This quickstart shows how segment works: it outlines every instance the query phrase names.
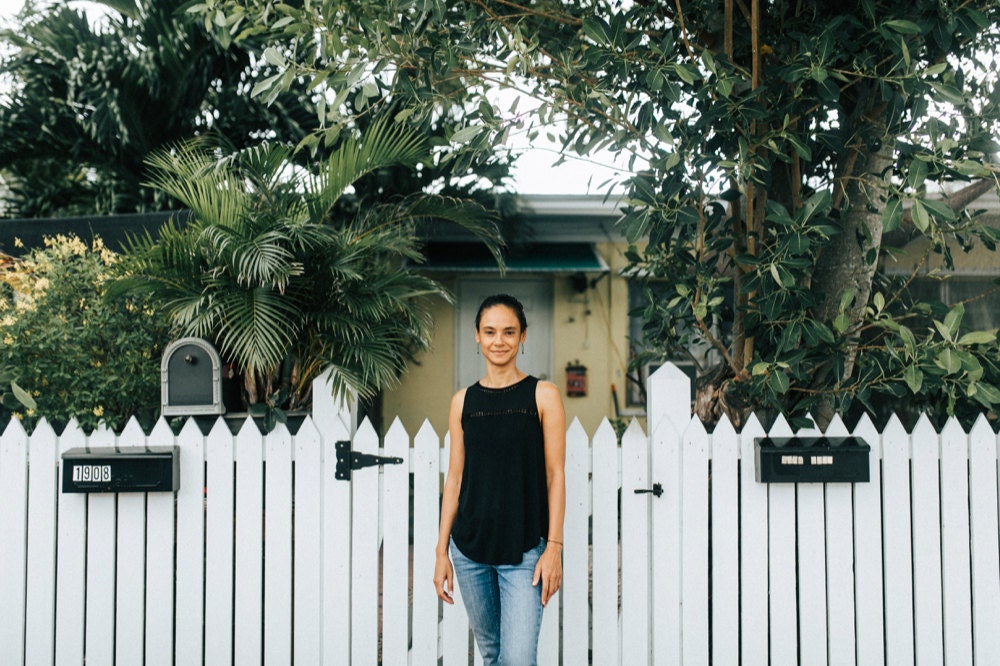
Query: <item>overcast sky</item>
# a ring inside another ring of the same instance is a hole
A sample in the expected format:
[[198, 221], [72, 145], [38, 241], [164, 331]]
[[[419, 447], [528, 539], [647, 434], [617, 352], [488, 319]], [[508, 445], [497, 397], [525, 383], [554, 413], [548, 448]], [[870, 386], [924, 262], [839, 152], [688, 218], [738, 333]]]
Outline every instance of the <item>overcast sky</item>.
[[[568, 160], [557, 168], [552, 165], [558, 158], [556, 146], [547, 141], [543, 135], [530, 142], [530, 151], [527, 137], [514, 135], [510, 141], [512, 150], [525, 151], [519, 161], [515, 175], [516, 191], [523, 194], [568, 194], [603, 193], [606, 188], [603, 183], [617, 173], [612, 169], [599, 167], [594, 161]], [[23, 5], [23, 0], [0, 0], [0, 23], [5, 24]], [[85, 6], [94, 4], [83, 0], [69, 3], [75, 6]]]

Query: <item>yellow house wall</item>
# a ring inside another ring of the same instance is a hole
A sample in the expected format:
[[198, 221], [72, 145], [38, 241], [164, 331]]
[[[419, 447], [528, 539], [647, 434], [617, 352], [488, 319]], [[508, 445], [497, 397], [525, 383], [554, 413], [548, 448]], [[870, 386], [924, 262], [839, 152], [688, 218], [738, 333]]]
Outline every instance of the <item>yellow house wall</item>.
[[[563, 393], [569, 423], [578, 418], [586, 432], [592, 435], [603, 419], [616, 417], [611, 385], [617, 386], [619, 408], [625, 413], [626, 370], [628, 361], [628, 284], [619, 273], [626, 265], [624, 246], [603, 242], [595, 247], [611, 269], [583, 294], [574, 290], [569, 275], [553, 274], [552, 328], [554, 337], [552, 379]], [[428, 420], [438, 435], [443, 436], [447, 429], [447, 414], [455, 376], [455, 323], [453, 306], [436, 300], [432, 305], [435, 327], [431, 349], [418, 357], [408, 370], [399, 387], [387, 393], [383, 403], [384, 422], [387, 428], [397, 416], [411, 436]], [[587, 367], [588, 391], [586, 397], [566, 397], [566, 365], [578, 362]], [[456, 291], [457, 280], [443, 281], [449, 289]], [[622, 418], [632, 418], [629, 414], [622, 413]]]

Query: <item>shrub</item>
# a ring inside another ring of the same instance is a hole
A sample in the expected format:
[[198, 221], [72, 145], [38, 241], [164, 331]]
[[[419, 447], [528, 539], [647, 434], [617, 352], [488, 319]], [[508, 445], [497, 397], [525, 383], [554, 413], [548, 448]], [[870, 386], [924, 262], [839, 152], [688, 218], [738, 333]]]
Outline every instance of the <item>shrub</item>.
[[43, 416], [59, 430], [74, 418], [88, 431], [103, 423], [117, 431], [134, 414], [144, 426], [150, 426], [159, 413], [159, 360], [169, 337], [168, 325], [141, 299], [130, 297], [106, 299], [105, 284], [115, 277], [116, 254], [105, 247], [99, 238], [89, 247], [76, 236], [60, 236], [45, 239], [45, 247], [34, 250], [0, 276], [0, 369], [34, 398], [37, 408], [0, 409], [4, 424], [12, 413], [30, 430]]

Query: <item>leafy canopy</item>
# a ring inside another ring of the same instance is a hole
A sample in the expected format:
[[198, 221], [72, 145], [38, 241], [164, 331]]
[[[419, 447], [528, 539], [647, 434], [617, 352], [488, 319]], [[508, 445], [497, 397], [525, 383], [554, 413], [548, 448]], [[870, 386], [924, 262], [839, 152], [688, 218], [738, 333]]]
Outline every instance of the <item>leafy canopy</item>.
[[[923, 235], [929, 251], [945, 257], [980, 242], [992, 251], [1000, 234], [967, 205], [976, 195], [996, 187], [1000, 94], [992, 56], [1000, 39], [1000, 6], [993, 0], [857, 0], [853, 2], [767, 2], [568, 0], [446, 2], [442, 0], [324, 1], [296, 4], [209, 0], [188, 7], [223, 39], [267, 41], [263, 56], [274, 69], [252, 92], [268, 100], [290, 89], [309, 91], [321, 100], [321, 123], [315, 142], [362, 112], [391, 105], [404, 120], [452, 114], [463, 122], [448, 136], [447, 159], [464, 164], [488, 159], [513, 131], [557, 132], [567, 154], [590, 155], [602, 149], [627, 157], [630, 168], [622, 229], [634, 245], [628, 256], [649, 282], [644, 359], [671, 356], [701, 346], [698, 414], [711, 421], [724, 412], [738, 422], [750, 410], [780, 411], [793, 416], [816, 412], [822, 422], [854, 400], [871, 409], [899, 400], [957, 411], [996, 406], [1000, 390], [995, 332], [961, 330], [962, 304], [919, 303], [907, 289], [922, 269], [898, 279], [880, 270], [893, 244]], [[498, 87], [521, 94], [498, 107]], [[530, 113], [517, 107], [524, 97], [534, 103]]]

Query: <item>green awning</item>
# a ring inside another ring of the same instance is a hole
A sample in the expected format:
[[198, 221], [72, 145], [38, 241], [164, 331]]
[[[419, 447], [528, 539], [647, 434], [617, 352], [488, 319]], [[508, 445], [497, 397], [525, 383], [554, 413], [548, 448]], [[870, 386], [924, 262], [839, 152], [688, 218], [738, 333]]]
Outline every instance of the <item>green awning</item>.
[[[545, 243], [518, 246], [504, 249], [504, 258], [507, 271], [512, 273], [535, 272], [560, 273], [602, 273], [610, 271], [608, 265], [590, 243]], [[430, 243], [425, 248], [426, 262], [418, 267], [423, 270], [446, 272], [498, 272], [498, 267], [494, 258], [481, 243]]]

